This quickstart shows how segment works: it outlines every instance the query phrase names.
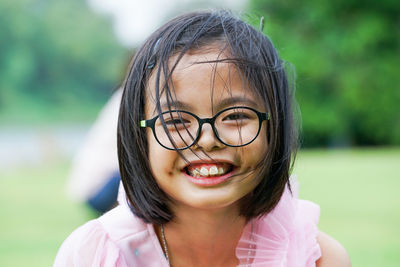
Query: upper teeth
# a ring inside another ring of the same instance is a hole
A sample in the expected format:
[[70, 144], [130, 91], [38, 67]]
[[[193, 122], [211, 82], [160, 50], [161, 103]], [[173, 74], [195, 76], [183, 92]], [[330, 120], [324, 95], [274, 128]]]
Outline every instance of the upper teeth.
[[218, 174], [218, 170], [216, 166], [212, 166], [209, 170], [209, 175], [213, 175]]
[[203, 166], [200, 170], [200, 175], [204, 176], [208, 176], [209, 174], [209, 170], [204, 167]]
[[205, 167], [189, 169], [189, 173], [194, 177], [198, 177], [202, 176], [203, 177], [207, 177], [211, 176], [220, 175], [224, 174], [227, 170], [224, 168], [222, 167], [212, 166], [208, 169]]

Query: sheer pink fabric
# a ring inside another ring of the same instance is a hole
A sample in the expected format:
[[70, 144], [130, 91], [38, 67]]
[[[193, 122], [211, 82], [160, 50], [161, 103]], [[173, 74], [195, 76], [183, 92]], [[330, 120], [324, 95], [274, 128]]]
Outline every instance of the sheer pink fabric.
[[[154, 230], [153, 225], [145, 223], [133, 215], [126, 204], [124, 193], [121, 189], [119, 199], [121, 204], [98, 219], [90, 221], [73, 232], [64, 242], [58, 252], [54, 265], [58, 267], [65, 266], [83, 267], [92, 266], [109, 266], [126, 267], [131, 266], [150, 267], [167, 267], [168, 265]], [[282, 266], [293, 267], [298, 266], [312, 267], [321, 255], [321, 251], [316, 239], [318, 231], [316, 226], [319, 218], [319, 207], [311, 202], [297, 199], [297, 185], [293, 185], [293, 195], [286, 189], [280, 201], [275, 209], [267, 215], [249, 222], [245, 228], [236, 250], [237, 257], [240, 261], [240, 266], [250, 266], [277, 267]]]
[[273, 211], [259, 219], [253, 220], [246, 225], [241, 238], [236, 249], [236, 254], [240, 262], [239, 266], [281, 267], [288, 266], [314, 267], [321, 254], [320, 248], [316, 239], [318, 232], [317, 225], [319, 218], [319, 206], [311, 202], [297, 199], [298, 191], [298, 186], [295, 180], [291, 183], [293, 195], [287, 188], [282, 196], [280, 201]]

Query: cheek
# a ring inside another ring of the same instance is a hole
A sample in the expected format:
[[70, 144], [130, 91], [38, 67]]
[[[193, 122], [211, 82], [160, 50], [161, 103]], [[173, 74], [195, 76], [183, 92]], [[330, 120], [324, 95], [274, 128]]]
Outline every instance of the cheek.
[[149, 159], [150, 165], [153, 175], [157, 180], [173, 174], [175, 170], [176, 156], [176, 152], [168, 150], [162, 147], [158, 143], [152, 135], [150, 135], [148, 141]]
[[265, 157], [268, 148], [267, 139], [265, 133], [265, 131], [261, 131], [259, 135], [256, 140], [255, 140], [250, 144], [244, 147], [243, 146], [242, 155], [243, 161], [247, 162], [251, 167], [255, 167], [259, 162], [263, 160], [263, 157]]
[[255, 149], [259, 155], [260, 160], [266, 155], [268, 148], [268, 142], [267, 131], [266, 122], [263, 122], [260, 132], [256, 140], [255, 141]]

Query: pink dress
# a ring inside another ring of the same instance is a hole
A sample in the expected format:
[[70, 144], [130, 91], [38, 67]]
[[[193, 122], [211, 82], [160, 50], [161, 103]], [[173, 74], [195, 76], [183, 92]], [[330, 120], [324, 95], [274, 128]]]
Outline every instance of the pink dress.
[[[121, 189], [119, 197], [120, 205], [97, 219], [90, 221], [77, 229], [65, 240], [58, 252], [54, 265], [56, 267], [64, 266], [73, 267], [103, 266], [108, 267], [114, 266], [123, 267], [133, 266], [144, 267], [167, 267], [168, 263], [164, 255], [152, 224], [147, 224], [132, 214], [126, 203], [124, 193]], [[315, 266], [315, 261], [321, 257], [321, 251], [316, 239], [318, 232], [317, 225], [319, 217], [319, 207], [311, 202], [297, 199], [297, 185], [292, 183], [293, 194], [286, 189], [280, 201], [273, 211], [263, 217], [251, 220], [246, 226], [236, 249], [236, 254], [240, 262], [239, 266], [288, 267], [308, 267]]]

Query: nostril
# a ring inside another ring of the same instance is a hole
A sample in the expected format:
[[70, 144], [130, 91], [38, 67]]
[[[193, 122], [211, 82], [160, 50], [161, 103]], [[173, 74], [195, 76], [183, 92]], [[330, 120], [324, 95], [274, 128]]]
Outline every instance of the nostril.
[[199, 134], [197, 142], [194, 145], [194, 149], [199, 149], [205, 152], [216, 150], [220, 149], [225, 146], [220, 140], [216, 134], [215, 129], [213, 129], [211, 122], [207, 121], [200, 126]]

